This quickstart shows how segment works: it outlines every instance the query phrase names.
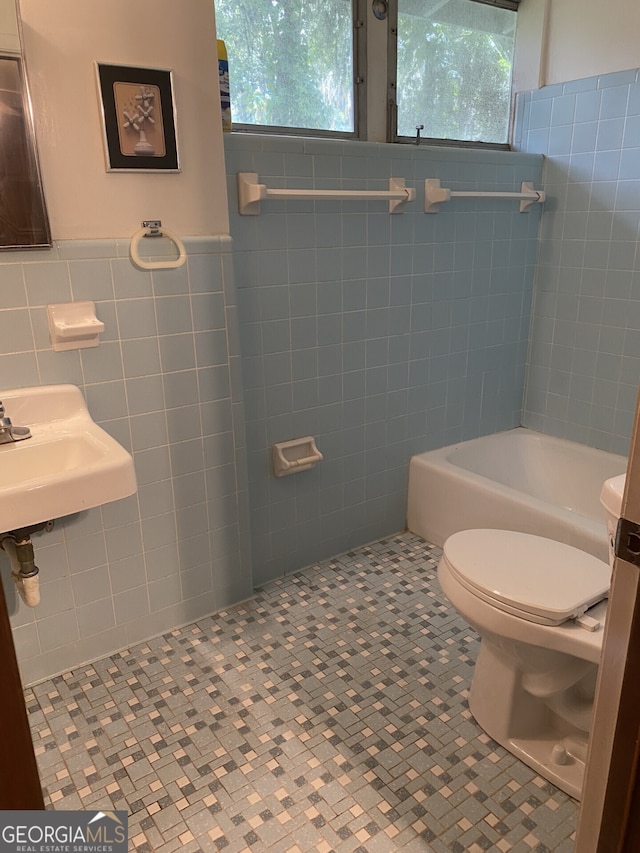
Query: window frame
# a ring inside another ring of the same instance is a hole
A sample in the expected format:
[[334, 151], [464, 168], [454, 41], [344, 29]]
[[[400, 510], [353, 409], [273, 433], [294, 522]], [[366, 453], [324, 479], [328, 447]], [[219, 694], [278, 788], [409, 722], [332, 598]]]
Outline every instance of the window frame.
[[[415, 137], [397, 134], [397, 51], [398, 29], [398, 0], [389, 0], [388, 36], [387, 47], [387, 72], [388, 76], [387, 99], [387, 142], [402, 144], [421, 144], [435, 146], [457, 147], [496, 150], [511, 150], [511, 142], [500, 143], [468, 140], [446, 139], [421, 135], [418, 143], [417, 132]], [[520, 0], [467, 0], [473, 2], [505, 9], [517, 12]], [[508, 121], [511, 129], [513, 119], [513, 97]]]
[[[299, 127], [240, 123], [233, 120], [233, 97], [231, 102], [232, 118], [232, 132], [255, 134], [348, 140], [367, 140], [367, 84], [367, 40], [366, 36], [367, 22], [367, 0], [351, 0], [352, 10], [352, 39], [353, 73], [352, 87], [354, 131], [337, 131]], [[217, 37], [222, 37], [219, 32]]]
[[[397, 135], [397, 64], [398, 0], [386, 0], [387, 19], [373, 22], [372, 0], [351, 0], [352, 8], [353, 92], [354, 130], [350, 132], [287, 126], [248, 124], [233, 121], [232, 131], [239, 133], [339, 140], [384, 142], [402, 144], [416, 144], [416, 136]], [[507, 142], [501, 143], [420, 136], [419, 144], [424, 145], [495, 150], [511, 150], [511, 134], [513, 123], [513, 100], [512, 96], [509, 120], [509, 133]], [[468, 0], [474, 2], [517, 12], [521, 0]], [[379, 65], [380, 73], [372, 76], [372, 65], [379, 55], [384, 57]], [[385, 31], [385, 46], [380, 43], [381, 32], [376, 33], [372, 30], [381, 24]], [[375, 90], [368, 86], [368, 77], [375, 78]], [[377, 45], [375, 58], [371, 51], [371, 44]]]

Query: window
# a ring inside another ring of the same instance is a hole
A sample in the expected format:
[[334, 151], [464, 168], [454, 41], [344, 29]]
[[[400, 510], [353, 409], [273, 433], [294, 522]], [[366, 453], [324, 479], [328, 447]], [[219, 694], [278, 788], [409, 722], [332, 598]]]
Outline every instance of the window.
[[516, 15], [513, 1], [508, 9], [471, 0], [397, 0], [397, 75], [391, 86], [397, 105], [396, 137], [416, 137], [419, 125], [423, 136], [439, 140], [506, 144], [508, 140], [511, 96], [511, 73], [515, 34]]
[[[232, 118], [234, 129], [294, 134], [334, 136], [405, 142], [414, 140], [419, 126], [421, 137], [443, 144], [480, 144], [506, 147], [510, 127], [511, 77], [518, 0], [387, 0], [372, 4], [372, 0], [215, 0], [218, 36], [225, 41], [229, 59]], [[365, 127], [365, 105], [368, 97], [370, 128]], [[366, 96], [367, 77], [373, 81]]]
[[234, 126], [255, 126], [273, 131], [311, 130], [319, 134], [355, 135], [357, 131], [356, 80], [356, 31], [352, 0], [216, 0], [216, 21], [218, 37], [224, 39], [229, 59], [232, 121]]

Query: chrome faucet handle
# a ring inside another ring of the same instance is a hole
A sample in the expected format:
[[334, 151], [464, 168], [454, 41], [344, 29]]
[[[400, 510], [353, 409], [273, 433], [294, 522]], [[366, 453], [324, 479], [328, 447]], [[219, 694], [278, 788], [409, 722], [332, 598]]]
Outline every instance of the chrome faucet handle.
[[4, 445], [13, 441], [12, 431], [13, 429], [12, 424], [10, 418], [4, 417], [0, 417], [0, 444]]
[[13, 426], [10, 418], [6, 417], [0, 417], [0, 445], [4, 445], [20, 441], [31, 438], [31, 433], [30, 428], [26, 427]]
[[0, 402], [0, 444], [3, 445], [27, 439], [31, 437], [31, 431], [29, 427], [14, 426], [10, 417], [6, 416], [5, 409], [1, 400]]

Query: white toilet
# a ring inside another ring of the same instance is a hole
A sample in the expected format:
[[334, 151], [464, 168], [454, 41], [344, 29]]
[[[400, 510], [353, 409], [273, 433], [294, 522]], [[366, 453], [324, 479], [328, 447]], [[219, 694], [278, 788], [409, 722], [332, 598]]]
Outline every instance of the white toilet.
[[[572, 797], [580, 798], [611, 574], [611, 566], [574, 547], [537, 536], [506, 530], [481, 529], [460, 531], [447, 538], [437, 572], [441, 587], [455, 608], [480, 635], [481, 644], [470, 691], [469, 707], [478, 724], [495, 740]], [[606, 511], [610, 542], [619, 518], [625, 474], [606, 481], [600, 497]]]

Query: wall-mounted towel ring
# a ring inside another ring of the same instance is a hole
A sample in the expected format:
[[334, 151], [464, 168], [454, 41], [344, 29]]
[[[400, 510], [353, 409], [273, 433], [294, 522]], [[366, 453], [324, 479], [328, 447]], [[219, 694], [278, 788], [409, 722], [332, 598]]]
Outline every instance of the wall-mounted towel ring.
[[[131, 239], [130, 252], [133, 261], [140, 269], [170, 269], [182, 266], [186, 260], [186, 251], [184, 245], [179, 237], [167, 229], [163, 227], [160, 220], [144, 221], [141, 228], [133, 234]], [[178, 257], [174, 260], [165, 259], [156, 261], [150, 261], [142, 260], [139, 253], [139, 245], [142, 238], [155, 238], [157, 237], [165, 237], [173, 242], [178, 251]]]

